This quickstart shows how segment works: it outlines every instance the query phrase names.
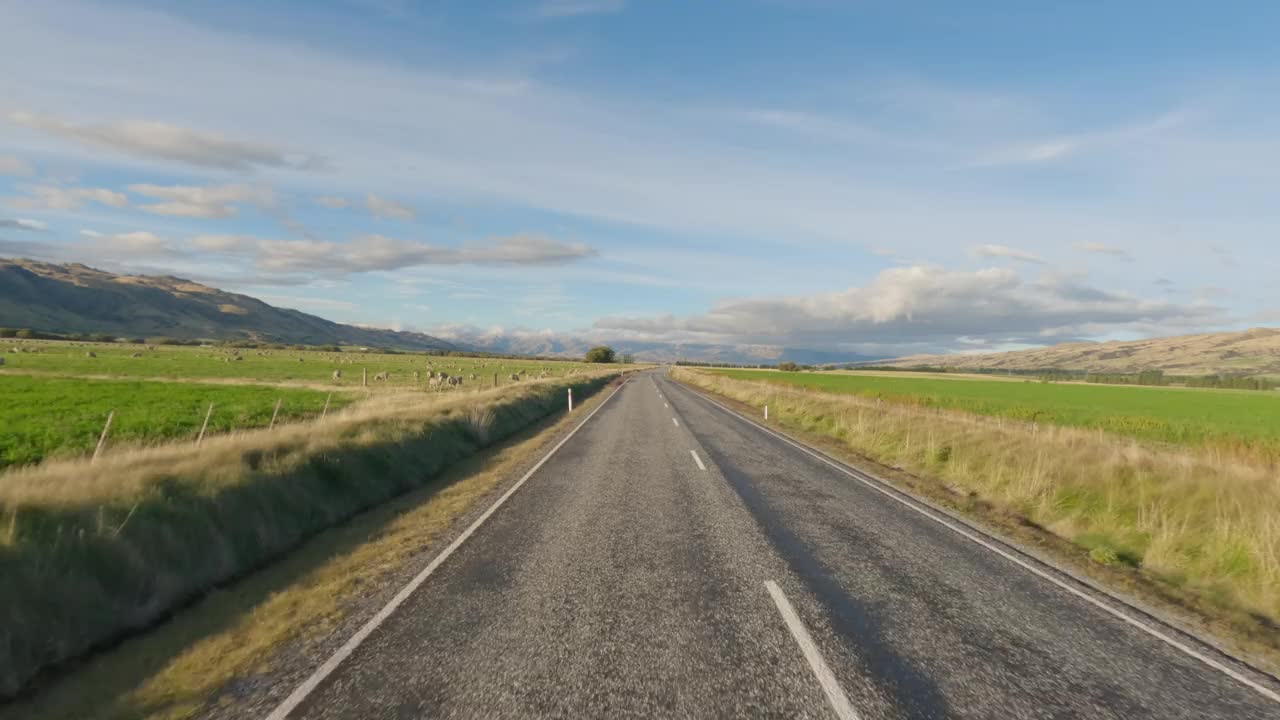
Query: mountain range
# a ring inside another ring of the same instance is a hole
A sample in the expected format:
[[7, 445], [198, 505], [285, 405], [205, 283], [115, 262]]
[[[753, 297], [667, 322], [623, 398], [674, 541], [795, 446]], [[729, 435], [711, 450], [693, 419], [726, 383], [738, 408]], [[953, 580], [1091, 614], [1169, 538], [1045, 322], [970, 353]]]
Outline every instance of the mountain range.
[[233, 340], [240, 339], [296, 344], [342, 344], [410, 350], [458, 350], [452, 343], [426, 334], [359, 327], [337, 323], [295, 310], [278, 308], [249, 296], [226, 292], [180, 278], [168, 276], [117, 275], [78, 264], [55, 264], [32, 261], [0, 259], [0, 327], [23, 328], [58, 334], [103, 333], [124, 337], [169, 337], [177, 339]]

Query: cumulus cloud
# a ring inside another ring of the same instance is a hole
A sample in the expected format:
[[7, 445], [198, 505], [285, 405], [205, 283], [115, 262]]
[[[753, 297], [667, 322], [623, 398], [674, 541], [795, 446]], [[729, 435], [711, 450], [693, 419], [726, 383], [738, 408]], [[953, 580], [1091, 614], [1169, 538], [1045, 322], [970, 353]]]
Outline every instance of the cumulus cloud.
[[22, 218], [10, 219], [0, 218], [0, 229], [14, 229], [37, 232], [47, 231], [48, 227], [46, 223], [40, 221]]
[[880, 347], [899, 351], [947, 349], [964, 337], [969, 345], [979, 341], [1032, 343], [1075, 338], [1117, 330], [1150, 327], [1185, 327], [1222, 320], [1221, 309], [1203, 304], [1191, 306], [1148, 300], [1098, 289], [1069, 278], [1050, 278], [1029, 282], [1007, 267], [966, 272], [923, 266], [885, 269], [868, 286], [809, 296], [740, 299], [721, 302], [706, 313], [682, 318], [670, 315], [643, 318], [607, 317], [597, 321], [594, 328], [638, 340], [727, 343], [766, 343], [815, 348]]
[[124, 207], [128, 205], [128, 197], [122, 193], [100, 188], [71, 188], [56, 186], [37, 186], [28, 188], [29, 196], [16, 198], [8, 202], [14, 207], [27, 209], [70, 210], [77, 209], [87, 202], [94, 202], [113, 207]]
[[563, 263], [595, 255], [595, 250], [587, 245], [566, 243], [535, 235], [518, 235], [454, 247], [443, 247], [417, 242], [400, 240], [380, 235], [366, 235], [345, 244], [312, 240], [265, 240], [258, 243], [258, 265], [264, 270], [276, 272], [317, 272], [339, 274], [395, 269], [427, 265], [531, 265]]
[[140, 205], [139, 209], [149, 213], [174, 216], [201, 218], [227, 218], [238, 214], [237, 203], [251, 203], [260, 207], [270, 207], [274, 205], [274, 194], [268, 189], [237, 184], [210, 186], [163, 186], [147, 184], [135, 184], [128, 187], [131, 192], [164, 202]]
[[1134, 259], [1132, 255], [1127, 251], [1118, 247], [1099, 242], [1076, 242], [1073, 247], [1083, 252], [1108, 255], [1130, 261]]
[[34, 174], [33, 168], [26, 162], [14, 156], [0, 155], [0, 175], [17, 176], [30, 176]]
[[366, 208], [373, 215], [377, 217], [405, 220], [411, 220], [415, 218], [415, 212], [410, 208], [393, 200], [383, 198], [373, 194], [368, 194], [366, 201]]
[[971, 249], [972, 254], [979, 257], [992, 258], [1000, 258], [1035, 264], [1044, 264], [1044, 260], [1035, 255], [1028, 252], [1006, 246], [993, 244], [983, 244]]
[[289, 168], [303, 170], [321, 169], [327, 165], [325, 159], [315, 155], [295, 153], [273, 146], [229, 140], [217, 134], [184, 128], [160, 122], [139, 120], [126, 120], [97, 124], [81, 124], [57, 117], [24, 111], [13, 111], [7, 116], [11, 122], [55, 136], [85, 144], [131, 155], [204, 167], [241, 171], [251, 171], [257, 168]]
[[626, 8], [626, 0], [544, 0], [533, 10], [536, 16], [546, 18], [556, 18], [615, 13], [620, 12]]

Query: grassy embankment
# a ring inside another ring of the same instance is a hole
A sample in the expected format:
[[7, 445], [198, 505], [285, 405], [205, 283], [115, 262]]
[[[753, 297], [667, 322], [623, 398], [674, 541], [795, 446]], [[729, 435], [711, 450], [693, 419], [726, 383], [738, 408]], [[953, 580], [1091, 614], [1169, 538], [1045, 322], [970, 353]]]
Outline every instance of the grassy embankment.
[[211, 402], [214, 406], [207, 428], [208, 437], [228, 432], [264, 427], [270, 424], [277, 400], [281, 402], [277, 423], [286, 423], [320, 416], [328, 400], [331, 413], [350, 403], [352, 395], [294, 388], [278, 388], [256, 385], [214, 385], [118, 380], [99, 380], [9, 375], [0, 376], [0, 426], [4, 432], [0, 444], [0, 468], [92, 453], [109, 413], [114, 412], [108, 440], [111, 446], [156, 444], [177, 439], [194, 439], [200, 431]]
[[[1194, 412], [1166, 426], [1177, 430], [1160, 438], [1181, 440], [1183, 446], [1146, 442], [1109, 433], [1050, 424], [1047, 419], [1099, 417], [1140, 402], [1169, 403], [1157, 391], [1145, 388], [1049, 386], [922, 379], [919, 394], [902, 396], [911, 379], [893, 383], [896, 393], [882, 393], [886, 401], [854, 392], [837, 393], [829, 390], [851, 376], [691, 370], [677, 369], [676, 378], [754, 407], [769, 404], [770, 420], [795, 430], [833, 438], [850, 451], [885, 465], [903, 469], [955, 497], [960, 509], [981, 503], [1033, 523], [1080, 547], [1096, 564], [1133, 567], [1168, 596], [1214, 620], [1223, 620], [1240, 636], [1253, 632], [1270, 636], [1269, 647], [1279, 648], [1274, 625], [1280, 618], [1280, 484], [1272, 450], [1276, 425], [1252, 433], [1232, 415], [1245, 403], [1270, 403], [1252, 418], [1259, 426], [1275, 415], [1279, 397], [1233, 393], [1203, 397], [1195, 391], [1170, 391], [1201, 405], [1202, 427], [1193, 426]], [[1041, 401], [1039, 422], [1020, 422], [940, 408], [1033, 407]], [[1065, 407], [1042, 393], [1087, 391], [1089, 402]], [[985, 386], [1034, 389], [1037, 396], [1017, 402]], [[862, 388], [886, 378], [852, 378]]]
[[91, 466], [85, 461], [56, 462], [6, 473], [0, 483], [0, 605], [4, 620], [0, 648], [0, 696], [18, 690], [40, 669], [73, 658], [150, 623], [205, 591], [273, 560], [303, 540], [362, 511], [423, 484], [447, 466], [564, 408], [566, 387], [582, 398], [604, 385], [616, 369], [586, 375], [520, 383], [486, 391], [432, 394], [408, 393], [378, 397], [318, 421], [214, 438], [196, 451], [187, 443], [108, 454]]

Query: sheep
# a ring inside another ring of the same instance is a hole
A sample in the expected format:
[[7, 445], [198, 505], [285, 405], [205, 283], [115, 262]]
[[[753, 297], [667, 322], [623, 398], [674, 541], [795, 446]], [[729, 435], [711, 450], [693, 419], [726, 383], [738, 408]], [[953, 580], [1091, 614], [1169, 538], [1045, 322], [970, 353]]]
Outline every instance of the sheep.
[[415, 383], [419, 382], [420, 378], [420, 374], [418, 370], [414, 370], [416, 371], [413, 371], [413, 379]]
[[84, 355], [88, 358], [95, 358], [97, 357], [96, 353], [95, 353], [91, 351], [87, 351]]
[[144, 355], [140, 352], [135, 352], [130, 355], [131, 358], [140, 358]]
[[332, 374], [332, 379], [335, 381], [339, 381], [342, 376], [341, 370], [334, 370]]
[[452, 376], [448, 379], [448, 383], [452, 386], [461, 386], [463, 382], [462, 376]]
[[510, 376], [510, 380], [514, 381], [518, 381], [522, 380], [520, 375], [516, 373], [512, 373]]
[[387, 381], [389, 378], [389, 373], [385, 371], [376, 374], [373, 379], [375, 381]]

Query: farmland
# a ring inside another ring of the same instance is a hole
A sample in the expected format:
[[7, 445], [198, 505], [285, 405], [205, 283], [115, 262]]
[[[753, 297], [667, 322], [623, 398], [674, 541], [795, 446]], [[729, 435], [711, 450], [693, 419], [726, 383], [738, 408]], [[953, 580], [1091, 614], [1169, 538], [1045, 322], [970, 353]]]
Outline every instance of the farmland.
[[1002, 418], [1098, 430], [1127, 437], [1188, 445], [1213, 444], [1245, 444], [1274, 449], [1280, 446], [1280, 394], [1243, 391], [1116, 386], [944, 378], [843, 373], [795, 373], [743, 370], [718, 370], [719, 374], [737, 379], [763, 381], [826, 392], [858, 395], [900, 404], [961, 411]]
[[[202, 380], [242, 380], [274, 384], [321, 385], [332, 389], [362, 387], [362, 370], [366, 370], [371, 384], [377, 373], [389, 374], [383, 386], [415, 386], [413, 372], [420, 372], [418, 383], [424, 385], [428, 371], [464, 376], [468, 385], [493, 386], [495, 374], [499, 385], [507, 383], [512, 373], [557, 377], [588, 366], [581, 363], [363, 352], [331, 352], [319, 350], [239, 349], [225, 347], [155, 346], [115, 344], [6, 340], [0, 346], [4, 351], [4, 371], [28, 374], [57, 374], [84, 377], [115, 377]], [[333, 379], [334, 370], [342, 372], [341, 378]]]
[[[181, 438], [196, 438], [210, 404], [214, 404], [207, 431], [211, 434], [268, 426], [278, 399], [280, 403], [278, 423], [319, 416], [328, 396], [323, 391], [250, 385], [207, 385], [188, 383], [164, 383], [129, 380], [93, 380], [20, 376], [0, 376], [0, 426], [5, 429], [0, 448], [0, 468], [90, 452], [94, 448], [109, 412], [114, 412], [111, 431], [111, 444], [148, 444]], [[330, 401], [333, 411], [351, 402], [349, 393], [337, 393]]]
[[[508, 385], [532, 378], [563, 377], [589, 367], [582, 363], [353, 352], [67, 342], [9, 339], [0, 344], [0, 429], [0, 469], [92, 452], [108, 414], [114, 411], [109, 447], [152, 445], [163, 441], [195, 439], [211, 402], [215, 406], [207, 427], [210, 435], [267, 426], [280, 400], [279, 423], [319, 417], [327, 401], [333, 411], [370, 395], [409, 391], [440, 392]], [[432, 385], [429, 377], [441, 373], [462, 378], [461, 386]]]

